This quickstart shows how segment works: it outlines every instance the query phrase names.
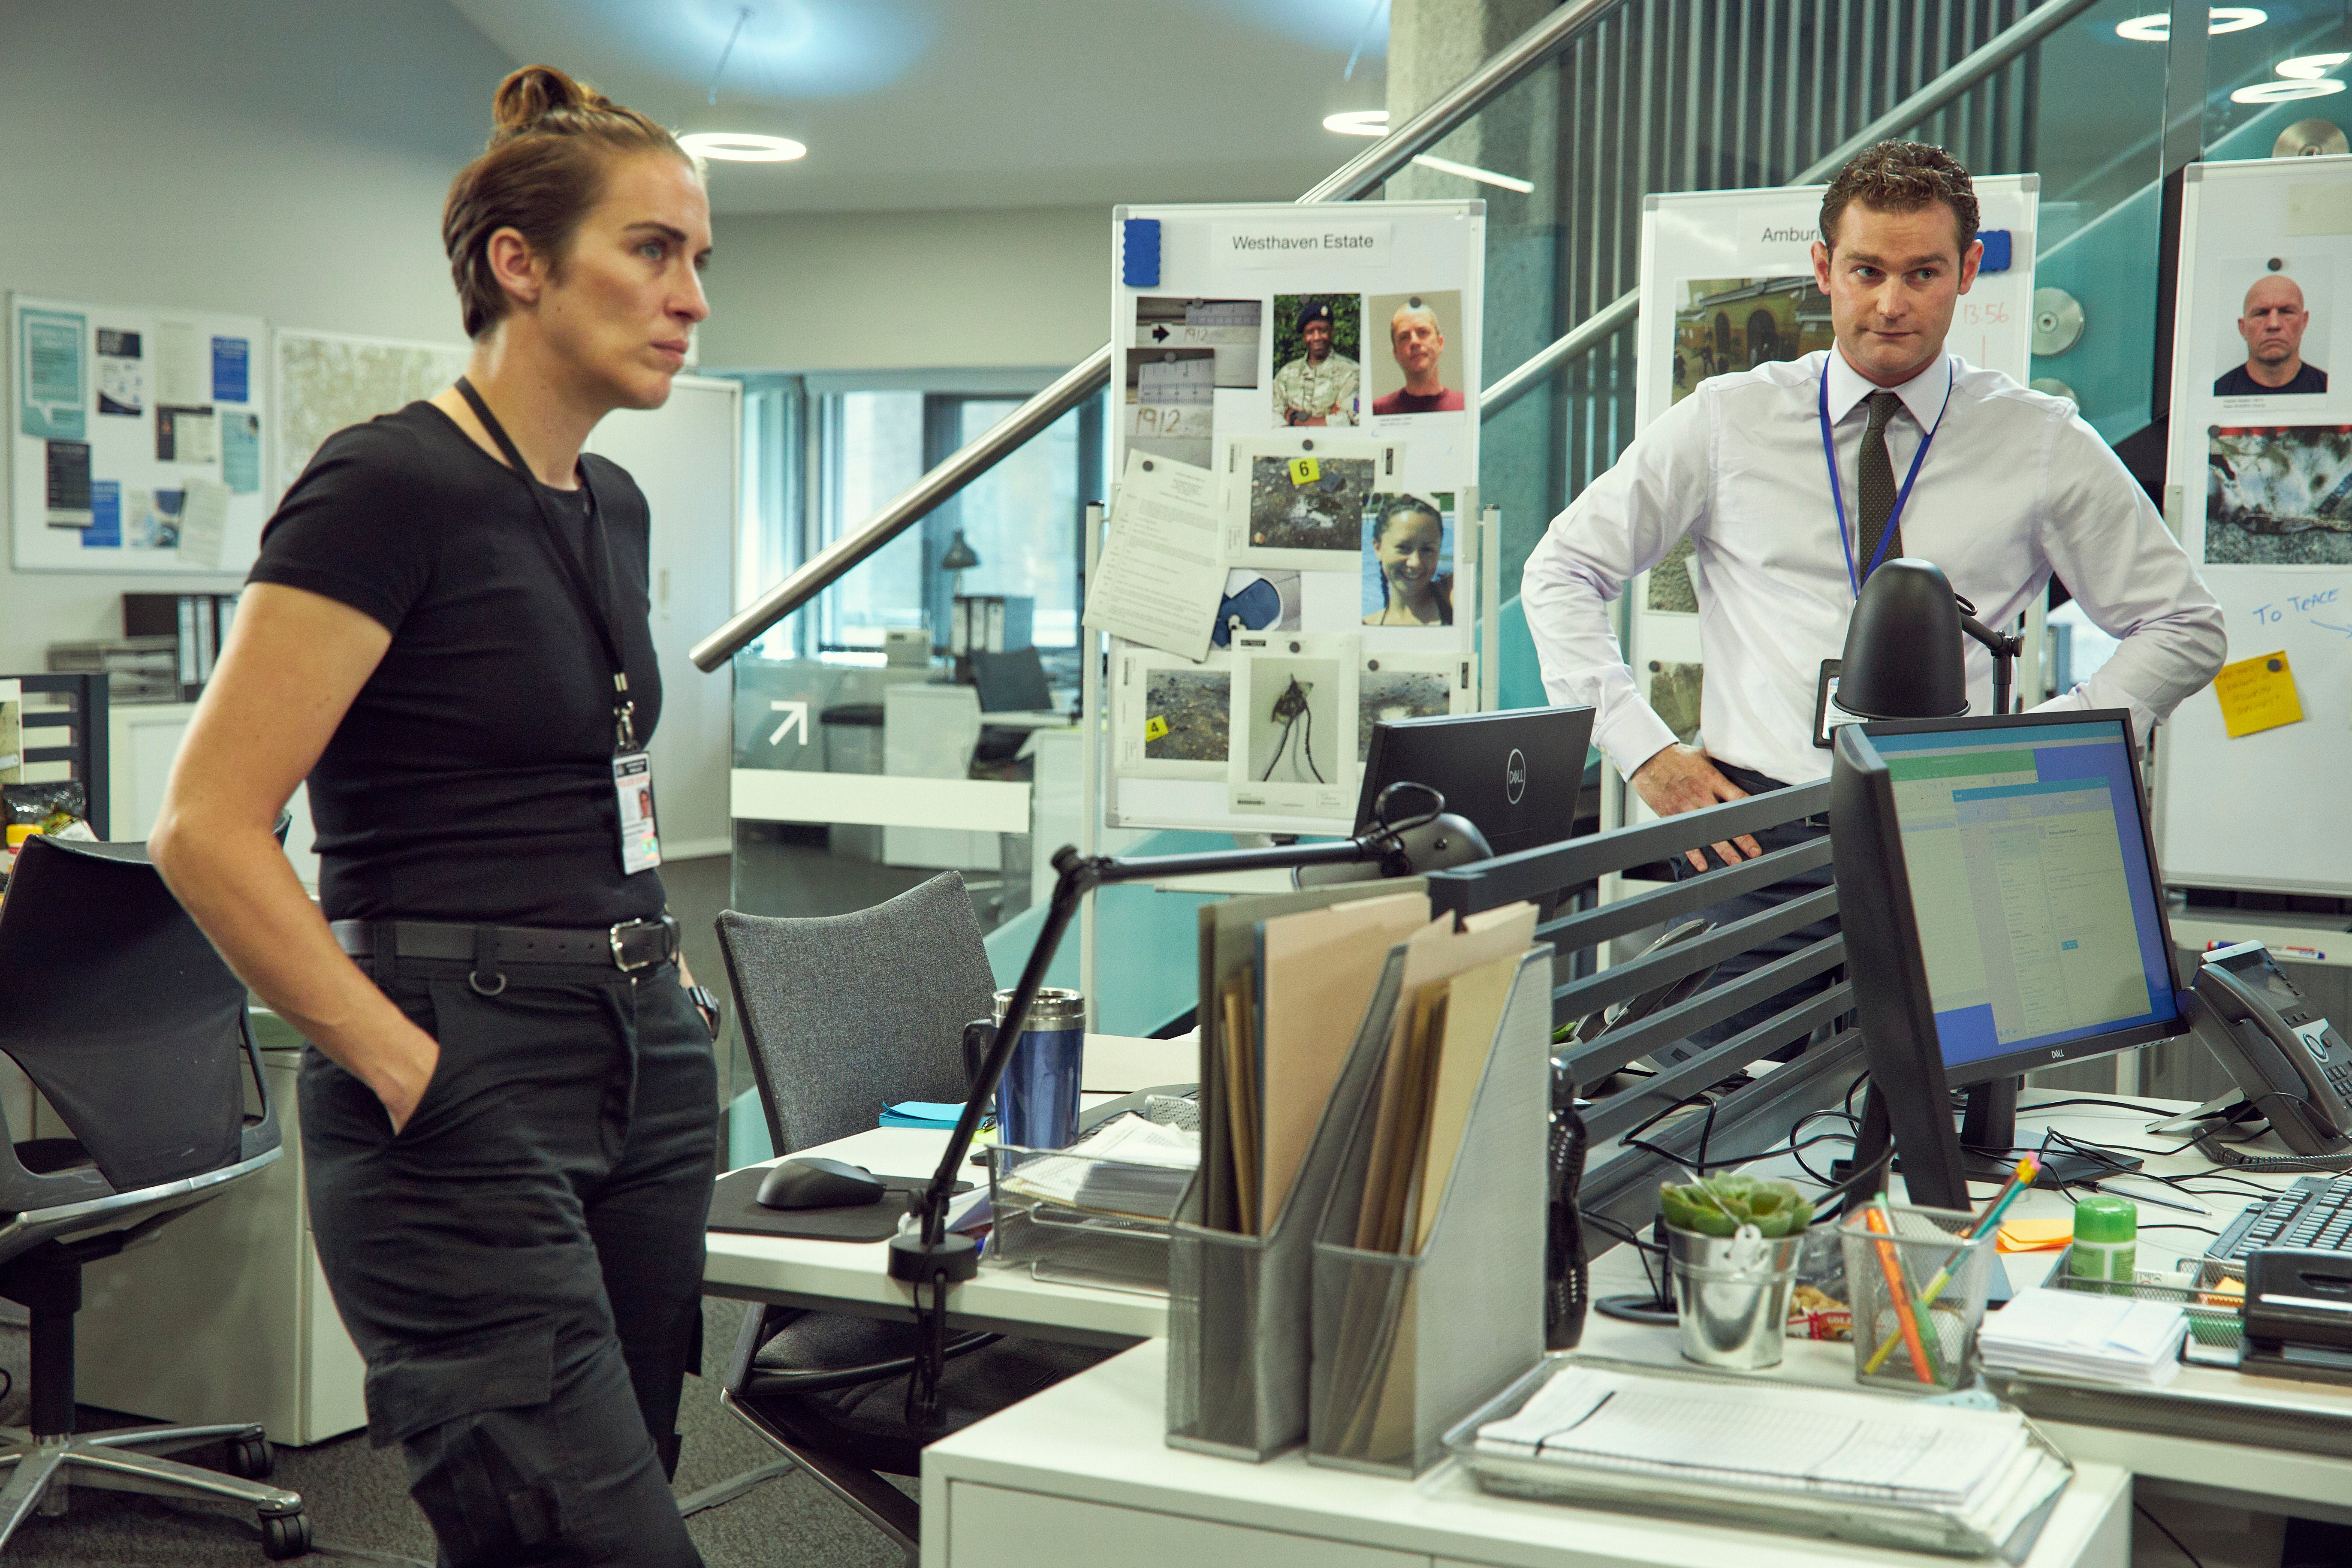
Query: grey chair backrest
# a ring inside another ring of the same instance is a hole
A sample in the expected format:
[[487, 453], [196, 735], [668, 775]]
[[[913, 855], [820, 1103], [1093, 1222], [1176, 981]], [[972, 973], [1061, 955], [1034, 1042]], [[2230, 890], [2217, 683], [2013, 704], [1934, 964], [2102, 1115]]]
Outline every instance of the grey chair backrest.
[[960, 1037], [966, 1022], [989, 1016], [995, 984], [976, 917], [961, 877], [950, 870], [865, 911], [822, 918], [769, 918], [723, 910], [715, 926], [774, 1148], [783, 1154], [873, 1128], [883, 1107], [904, 1100], [960, 1101], [966, 1098]]

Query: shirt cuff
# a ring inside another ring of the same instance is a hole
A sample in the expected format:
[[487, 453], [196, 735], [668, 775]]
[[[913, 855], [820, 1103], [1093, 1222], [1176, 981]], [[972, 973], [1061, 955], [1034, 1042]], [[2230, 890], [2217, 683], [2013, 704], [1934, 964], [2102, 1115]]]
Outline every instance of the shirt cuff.
[[1596, 722], [1594, 740], [1622, 775], [1629, 781], [1637, 770], [1663, 750], [1678, 742], [1676, 735], [1639, 696], [1627, 692]]

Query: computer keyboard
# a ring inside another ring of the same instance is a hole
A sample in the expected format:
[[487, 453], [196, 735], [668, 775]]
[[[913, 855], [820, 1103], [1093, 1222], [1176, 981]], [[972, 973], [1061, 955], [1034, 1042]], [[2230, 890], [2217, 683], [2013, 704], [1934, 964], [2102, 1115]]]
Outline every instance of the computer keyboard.
[[2250, 1205], [2226, 1226], [2206, 1252], [2207, 1258], [2242, 1263], [2253, 1250], [2271, 1247], [2352, 1252], [2352, 1175], [2306, 1175], [2270, 1201]]

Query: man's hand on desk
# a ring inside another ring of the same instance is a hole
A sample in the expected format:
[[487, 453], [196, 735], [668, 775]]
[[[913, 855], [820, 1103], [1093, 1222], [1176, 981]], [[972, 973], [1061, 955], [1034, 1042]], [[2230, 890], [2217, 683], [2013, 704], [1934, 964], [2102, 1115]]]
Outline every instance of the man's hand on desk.
[[[1645, 803], [1663, 818], [1746, 797], [1746, 793], [1723, 775], [1702, 749], [1675, 743], [1658, 752], [1633, 773], [1629, 781]], [[1744, 835], [1711, 847], [1725, 866], [1762, 855], [1760, 847], [1752, 837]], [[1689, 850], [1685, 855], [1696, 870], [1709, 868], [1702, 851]]]

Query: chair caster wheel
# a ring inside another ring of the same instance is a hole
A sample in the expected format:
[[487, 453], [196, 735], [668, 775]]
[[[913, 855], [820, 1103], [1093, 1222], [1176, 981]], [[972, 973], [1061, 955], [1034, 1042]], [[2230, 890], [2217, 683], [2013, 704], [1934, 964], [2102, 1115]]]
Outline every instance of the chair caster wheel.
[[227, 1468], [230, 1473], [240, 1478], [253, 1479], [266, 1479], [274, 1470], [274, 1449], [266, 1438], [240, 1438], [230, 1441], [227, 1449]]
[[290, 1559], [309, 1554], [310, 1548], [310, 1531], [306, 1516], [299, 1512], [288, 1515], [265, 1516], [259, 1521], [263, 1534], [262, 1545], [265, 1556], [273, 1561]]

